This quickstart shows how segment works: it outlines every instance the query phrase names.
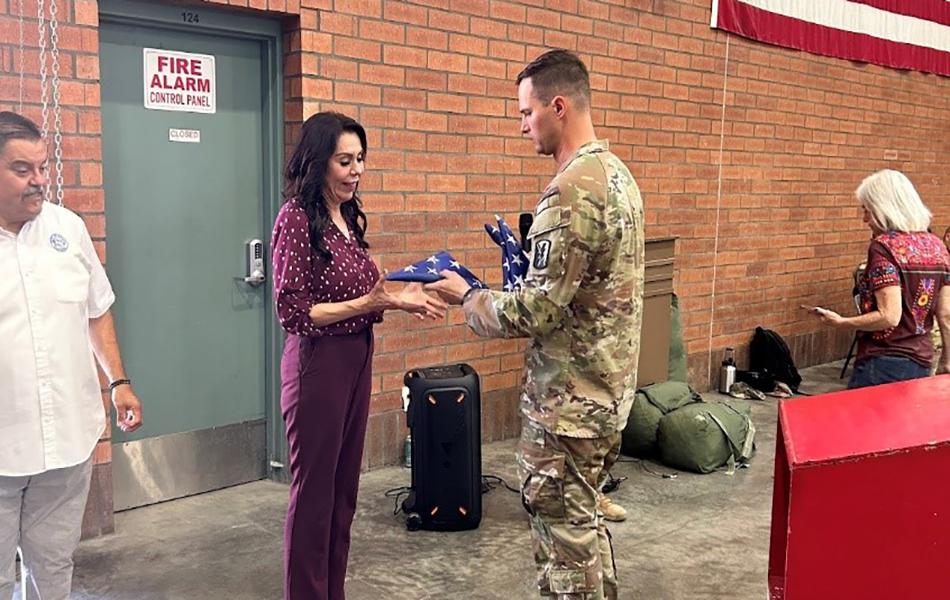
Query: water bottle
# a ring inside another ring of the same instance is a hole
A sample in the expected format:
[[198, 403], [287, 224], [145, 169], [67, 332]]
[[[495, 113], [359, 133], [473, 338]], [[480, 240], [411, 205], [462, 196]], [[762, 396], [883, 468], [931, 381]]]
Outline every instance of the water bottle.
[[726, 348], [726, 356], [722, 362], [720, 374], [719, 389], [720, 393], [728, 394], [729, 390], [736, 380], [736, 364], [734, 358], [734, 348]]
[[411, 434], [408, 434], [404, 442], [404, 462], [406, 468], [412, 468], [412, 441]]

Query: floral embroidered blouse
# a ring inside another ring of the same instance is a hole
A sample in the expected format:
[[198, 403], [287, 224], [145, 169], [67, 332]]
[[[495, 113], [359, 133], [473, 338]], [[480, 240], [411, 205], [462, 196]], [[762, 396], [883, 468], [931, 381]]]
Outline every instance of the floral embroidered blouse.
[[900, 286], [902, 299], [902, 316], [897, 326], [882, 331], [859, 332], [856, 364], [869, 357], [886, 355], [907, 357], [928, 368], [933, 365], [934, 351], [930, 333], [933, 326], [937, 299], [942, 287], [950, 281], [950, 256], [943, 242], [936, 236], [926, 232], [905, 233], [891, 232], [874, 237], [869, 247], [867, 266], [859, 284], [862, 315], [878, 309], [873, 292], [889, 286]]

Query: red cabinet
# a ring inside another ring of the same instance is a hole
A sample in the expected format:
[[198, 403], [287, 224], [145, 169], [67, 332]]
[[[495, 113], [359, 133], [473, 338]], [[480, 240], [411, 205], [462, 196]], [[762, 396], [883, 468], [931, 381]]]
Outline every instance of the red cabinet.
[[780, 402], [776, 455], [769, 571], [770, 600], [911, 600], [950, 597], [950, 375]]

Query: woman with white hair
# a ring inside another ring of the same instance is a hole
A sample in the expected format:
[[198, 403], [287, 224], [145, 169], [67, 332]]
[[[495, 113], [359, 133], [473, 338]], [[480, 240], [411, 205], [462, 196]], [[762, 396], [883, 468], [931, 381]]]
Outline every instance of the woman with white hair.
[[[861, 315], [846, 317], [818, 306], [807, 309], [832, 327], [858, 330], [858, 343], [854, 371], [847, 388], [852, 389], [929, 376], [935, 359], [931, 331], [935, 320], [944, 339], [950, 339], [950, 285], [950, 256], [942, 240], [928, 232], [932, 214], [923, 203], [909, 179], [897, 170], [882, 170], [866, 178], [857, 189], [856, 195], [863, 208], [863, 219], [874, 234], [868, 250], [867, 265], [859, 283]], [[938, 372], [946, 372], [950, 366], [950, 354], [945, 347], [939, 360]]]

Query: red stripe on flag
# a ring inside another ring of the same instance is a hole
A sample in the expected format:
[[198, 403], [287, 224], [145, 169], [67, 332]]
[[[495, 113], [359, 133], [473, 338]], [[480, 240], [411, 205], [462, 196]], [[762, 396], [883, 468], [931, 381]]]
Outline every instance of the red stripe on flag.
[[946, 0], [847, 0], [851, 2], [868, 6], [892, 13], [950, 26], [950, 3]]
[[719, 0], [718, 26], [739, 35], [771, 44], [803, 50], [816, 54], [871, 63], [890, 67], [936, 73], [950, 76], [950, 53], [919, 46], [886, 40], [872, 36], [844, 31], [769, 12], [735, 0]]

